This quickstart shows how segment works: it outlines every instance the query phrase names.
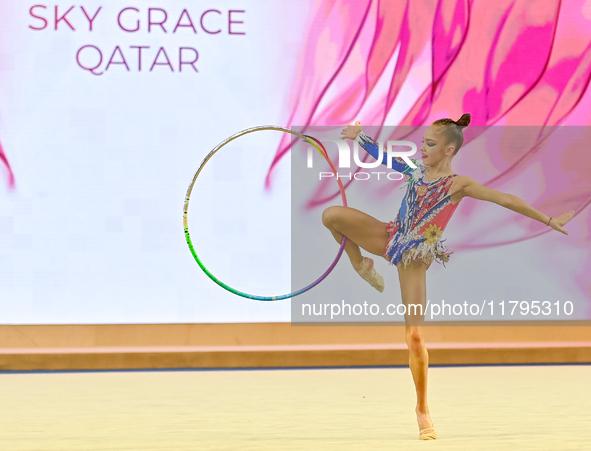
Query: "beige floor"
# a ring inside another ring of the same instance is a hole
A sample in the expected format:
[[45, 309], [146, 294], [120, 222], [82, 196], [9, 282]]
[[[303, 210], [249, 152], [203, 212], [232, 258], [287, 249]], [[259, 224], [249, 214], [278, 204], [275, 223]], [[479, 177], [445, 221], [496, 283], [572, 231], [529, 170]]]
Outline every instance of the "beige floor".
[[431, 368], [430, 373], [430, 402], [432, 414], [440, 439], [434, 442], [419, 442], [414, 414], [414, 400], [412, 381], [408, 369], [358, 369], [234, 371], [70, 373], [38, 374], [0, 374], [0, 450], [335, 450], [552, 450], [591, 450], [591, 366], [538, 366], [534, 367], [487, 367]]

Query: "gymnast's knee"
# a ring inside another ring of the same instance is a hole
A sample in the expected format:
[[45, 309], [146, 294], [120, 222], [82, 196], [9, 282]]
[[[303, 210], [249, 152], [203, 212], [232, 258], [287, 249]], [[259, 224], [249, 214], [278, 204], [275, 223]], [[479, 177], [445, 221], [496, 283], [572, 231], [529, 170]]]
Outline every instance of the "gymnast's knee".
[[322, 217], [322, 221], [325, 226], [329, 228], [335, 225], [335, 223], [341, 216], [343, 207], [337, 206], [331, 206], [324, 210]]
[[424, 342], [419, 328], [411, 327], [406, 333], [406, 341], [410, 352], [414, 352], [416, 353], [421, 352], [424, 347]]

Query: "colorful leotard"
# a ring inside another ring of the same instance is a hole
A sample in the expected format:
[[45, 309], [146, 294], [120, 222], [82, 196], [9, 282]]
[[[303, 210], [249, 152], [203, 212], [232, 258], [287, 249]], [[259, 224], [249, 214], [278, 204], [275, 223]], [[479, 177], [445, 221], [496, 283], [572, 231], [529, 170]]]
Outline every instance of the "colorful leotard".
[[[450, 188], [457, 174], [441, 177], [431, 182], [425, 181], [425, 171], [427, 167], [419, 160], [412, 160], [418, 169], [411, 168], [402, 158], [396, 157], [392, 159], [392, 169], [410, 176], [409, 183], [396, 220], [389, 223], [387, 229], [389, 236], [384, 255], [392, 265], [397, 265], [400, 261], [405, 266], [414, 260], [421, 260], [429, 265], [435, 260], [441, 263], [447, 262], [453, 250], [442, 246], [446, 240], [441, 240], [441, 236], [450, 218], [459, 204], [451, 204]], [[378, 160], [379, 148], [377, 143], [361, 131], [355, 140], [358, 144]], [[387, 155], [384, 150], [381, 163], [387, 165]]]

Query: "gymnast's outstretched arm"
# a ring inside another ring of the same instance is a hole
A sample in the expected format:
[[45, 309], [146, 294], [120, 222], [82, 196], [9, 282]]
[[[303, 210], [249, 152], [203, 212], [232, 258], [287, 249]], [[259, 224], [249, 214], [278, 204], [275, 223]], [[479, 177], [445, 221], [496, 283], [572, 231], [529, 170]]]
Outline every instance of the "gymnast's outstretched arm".
[[541, 222], [566, 235], [570, 234], [562, 227], [571, 220], [575, 213], [574, 209], [558, 217], [549, 217], [536, 209], [520, 198], [511, 194], [503, 193], [493, 189], [485, 187], [469, 177], [461, 176], [457, 182], [457, 189], [451, 196], [459, 194], [460, 198], [466, 197], [470, 197], [495, 203], [523, 215]]
[[[379, 159], [379, 145], [370, 137], [361, 130], [360, 122], [356, 122], [354, 126], [348, 124], [346, 129], [343, 129], [341, 134], [342, 139], [351, 139], [355, 141], [365, 150], [377, 160]], [[394, 157], [392, 160], [392, 169], [401, 173], [408, 173], [416, 168], [410, 167], [404, 160], [398, 157]], [[383, 148], [381, 164], [388, 166], [387, 150]]]

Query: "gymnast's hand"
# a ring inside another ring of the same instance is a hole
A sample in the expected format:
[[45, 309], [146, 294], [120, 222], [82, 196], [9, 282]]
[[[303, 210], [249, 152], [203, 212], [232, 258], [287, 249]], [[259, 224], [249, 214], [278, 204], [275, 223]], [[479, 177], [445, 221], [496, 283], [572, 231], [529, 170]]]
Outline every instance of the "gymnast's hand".
[[341, 133], [341, 139], [348, 139], [355, 140], [355, 139], [361, 131], [360, 121], [357, 121], [353, 127], [351, 124], [347, 124], [347, 128], [343, 129]]
[[560, 216], [555, 218], [553, 217], [550, 221], [550, 225], [553, 229], [558, 231], [566, 235], [570, 234], [565, 230], [562, 227], [572, 219], [576, 211], [573, 210]]

